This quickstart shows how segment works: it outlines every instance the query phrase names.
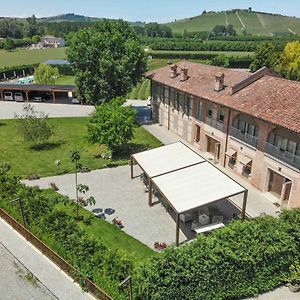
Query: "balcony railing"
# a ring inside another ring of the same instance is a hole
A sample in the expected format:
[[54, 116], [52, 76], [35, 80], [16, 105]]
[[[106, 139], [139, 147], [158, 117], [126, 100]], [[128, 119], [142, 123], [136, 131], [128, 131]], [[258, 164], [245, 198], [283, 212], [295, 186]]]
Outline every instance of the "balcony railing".
[[269, 143], [267, 143], [266, 146], [266, 153], [298, 169], [300, 169], [300, 156], [298, 156], [287, 151], [283, 150], [276, 146]]
[[258, 139], [257, 137], [244, 132], [234, 127], [231, 127], [230, 132], [231, 135], [236, 138], [256, 148], [257, 146]]
[[223, 131], [224, 125], [223, 123], [217, 120], [210, 117], [206, 116], [205, 123], [210, 126], [215, 128], [221, 131]]

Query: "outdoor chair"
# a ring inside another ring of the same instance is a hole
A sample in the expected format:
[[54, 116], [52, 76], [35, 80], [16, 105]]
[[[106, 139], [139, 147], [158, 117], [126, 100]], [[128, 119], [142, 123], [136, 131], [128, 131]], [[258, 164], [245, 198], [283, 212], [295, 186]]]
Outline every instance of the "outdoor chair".
[[195, 217], [190, 211], [190, 213], [186, 212], [188, 213], [184, 213], [180, 215], [180, 220], [184, 223], [194, 220], [194, 216]]
[[224, 221], [224, 217], [222, 216], [213, 216], [212, 219], [212, 224], [223, 223]]

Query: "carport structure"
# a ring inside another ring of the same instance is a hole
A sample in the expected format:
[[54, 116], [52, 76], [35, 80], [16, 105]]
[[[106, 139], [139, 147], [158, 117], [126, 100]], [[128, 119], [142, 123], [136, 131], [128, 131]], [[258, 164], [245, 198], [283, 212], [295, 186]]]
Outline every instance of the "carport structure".
[[179, 235], [180, 215], [187, 212], [218, 201], [244, 193], [241, 217], [245, 219], [248, 190], [207, 161], [187, 146], [181, 142], [176, 143], [139, 153], [131, 156], [131, 178], [133, 178], [133, 164], [137, 163], [146, 175], [148, 180], [148, 196], [149, 206], [152, 206], [152, 202], [153, 188], [159, 191], [175, 212], [176, 226], [176, 246], [179, 246]]
[[1, 83], [0, 86], [0, 98], [3, 102], [4, 100], [4, 94], [3, 96], [4, 91], [16, 91], [25, 93], [27, 103], [29, 100], [29, 92], [40, 92], [51, 93], [52, 95], [53, 103], [56, 103], [56, 93], [72, 93], [72, 94], [76, 92], [76, 86], [70, 85], [53, 85], [31, 84], [9, 84]]

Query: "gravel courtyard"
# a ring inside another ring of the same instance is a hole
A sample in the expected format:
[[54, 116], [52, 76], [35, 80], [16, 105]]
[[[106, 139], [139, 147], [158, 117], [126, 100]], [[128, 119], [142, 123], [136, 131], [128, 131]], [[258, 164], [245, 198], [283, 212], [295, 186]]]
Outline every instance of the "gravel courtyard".
[[[122, 166], [122, 167], [98, 170], [87, 173], [79, 174], [79, 183], [88, 185], [90, 190], [87, 196], [94, 196], [96, 200], [96, 205], [87, 207], [88, 211], [97, 208], [112, 208], [116, 211], [113, 215], [107, 216], [107, 221], [111, 222], [114, 217], [119, 217], [123, 223], [125, 232], [152, 248], [155, 241], [162, 241], [171, 244], [175, 242], [175, 222], [163, 206], [157, 204], [150, 208], [148, 205], [148, 195], [144, 190], [144, 186], [139, 178], [130, 179], [130, 166]], [[60, 193], [75, 199], [74, 174], [67, 174], [67, 175], [48, 177], [33, 181], [26, 181], [26, 184], [43, 188], [49, 188], [49, 184], [52, 182], [56, 183]], [[187, 237], [180, 230], [180, 242], [185, 241]], [[139, 172], [137, 169], [135, 175]]]

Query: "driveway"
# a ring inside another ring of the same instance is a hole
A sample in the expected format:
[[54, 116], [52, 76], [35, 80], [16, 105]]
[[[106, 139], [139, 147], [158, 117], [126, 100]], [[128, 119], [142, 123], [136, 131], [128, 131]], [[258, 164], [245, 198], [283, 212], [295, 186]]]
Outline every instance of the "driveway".
[[[46, 113], [50, 117], [85, 117], [90, 115], [94, 110], [93, 106], [82, 105], [62, 104], [38, 103], [30, 103], [35, 109], [37, 111]], [[11, 102], [5, 101], [0, 101], [0, 119], [13, 119], [15, 116], [15, 114], [22, 114], [24, 103]]]
[[43, 286], [41, 282], [37, 280], [35, 276], [24, 267], [0, 242], [0, 269], [6, 272], [0, 272], [0, 283], [1, 299], [4, 300], [18, 299], [27, 300], [54, 300], [59, 299], [51, 293], [48, 289]]

